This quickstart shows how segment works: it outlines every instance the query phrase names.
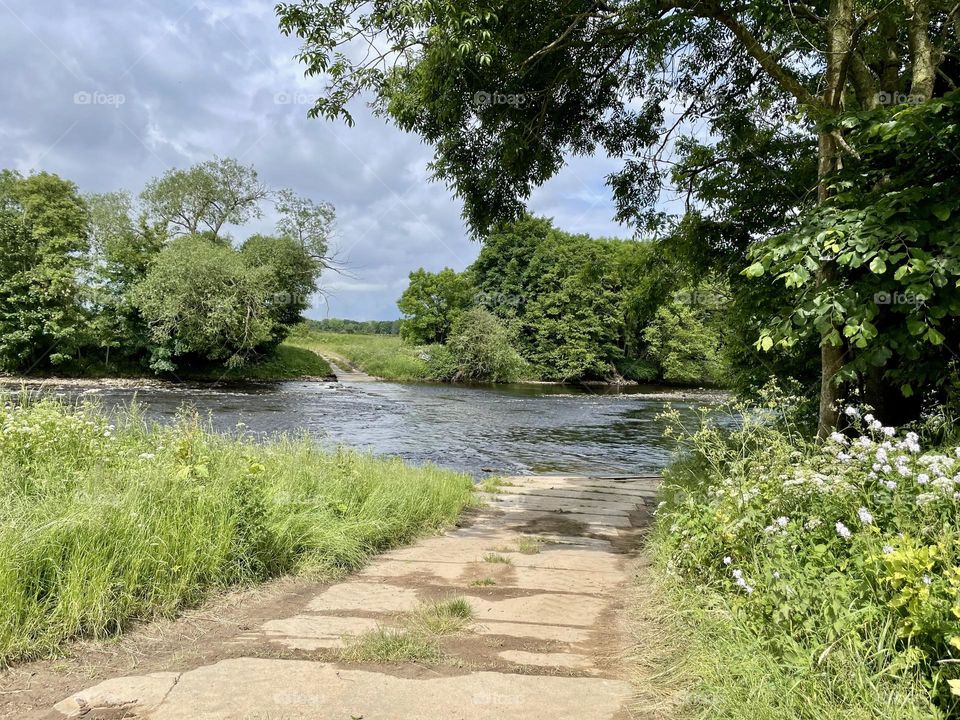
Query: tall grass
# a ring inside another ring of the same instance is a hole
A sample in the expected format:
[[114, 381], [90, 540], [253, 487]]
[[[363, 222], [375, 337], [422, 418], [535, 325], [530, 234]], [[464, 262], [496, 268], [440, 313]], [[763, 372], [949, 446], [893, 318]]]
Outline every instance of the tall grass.
[[189, 416], [168, 427], [148, 425], [135, 410], [112, 421], [96, 408], [73, 408], [51, 400], [7, 404], [0, 412], [0, 664], [49, 654], [65, 641], [78, 636], [101, 637], [119, 631], [130, 619], [173, 614], [180, 608], [200, 600], [213, 588], [258, 581], [281, 573], [309, 570], [332, 575], [356, 569], [372, 554], [453, 521], [472, 495], [469, 478], [431, 467], [412, 468], [397, 460], [377, 459], [350, 451], [323, 452], [305, 439], [282, 437], [264, 445], [213, 434]]
[[298, 330], [297, 334], [291, 336], [286, 343], [305, 348], [328, 352], [343, 357], [366, 373], [389, 380], [402, 381], [426, 380], [428, 374], [427, 362], [420, 357], [420, 353], [416, 348], [403, 344], [398, 335], [371, 335], [316, 332]]

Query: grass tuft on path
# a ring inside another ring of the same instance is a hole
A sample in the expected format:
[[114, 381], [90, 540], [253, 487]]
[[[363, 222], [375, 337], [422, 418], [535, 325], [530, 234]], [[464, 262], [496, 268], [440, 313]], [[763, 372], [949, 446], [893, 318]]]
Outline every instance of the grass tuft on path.
[[341, 659], [350, 662], [400, 662], [404, 661], [437, 662], [443, 657], [439, 642], [441, 638], [457, 634], [464, 630], [474, 618], [473, 608], [465, 598], [453, 598], [448, 600], [427, 604], [402, 616], [398, 627], [381, 627], [361, 634], [351, 639], [341, 653]]
[[78, 637], [103, 637], [120, 631], [131, 619], [173, 615], [220, 587], [254, 583], [284, 573], [307, 571], [333, 577], [358, 568], [373, 554], [449, 525], [473, 496], [470, 478], [431, 467], [413, 468], [398, 460], [378, 459], [351, 451], [323, 452], [307, 439], [281, 437], [263, 444], [211, 433], [193, 417], [183, 416], [172, 426], [149, 425], [133, 410], [113, 420], [89, 405], [77, 409], [50, 399], [24, 403], [0, 397], [0, 619], [0, 664], [52, 654], [67, 640]]

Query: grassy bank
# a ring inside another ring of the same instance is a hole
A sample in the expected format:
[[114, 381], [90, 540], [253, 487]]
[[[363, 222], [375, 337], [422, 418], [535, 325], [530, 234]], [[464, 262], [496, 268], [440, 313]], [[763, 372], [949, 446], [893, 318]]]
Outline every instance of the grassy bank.
[[43, 378], [52, 377], [76, 379], [105, 379], [109, 378], [214, 381], [270, 381], [326, 378], [332, 376], [332, 370], [324, 359], [308, 349], [294, 343], [283, 342], [271, 354], [252, 359], [241, 367], [229, 369], [221, 365], [197, 367], [183, 366], [175, 373], [156, 374], [147, 367], [130, 361], [105, 363], [101, 361], [89, 359], [81, 362], [68, 362], [53, 369], [16, 376], [27, 378]]
[[302, 348], [345, 358], [350, 363], [364, 372], [377, 377], [401, 382], [427, 379], [428, 371], [427, 363], [420, 357], [420, 353], [416, 348], [403, 344], [398, 335], [368, 335], [331, 333], [300, 330], [288, 339], [289, 344]]
[[277, 347], [272, 355], [259, 359], [244, 366], [234, 369], [217, 368], [197, 374], [188, 372], [180, 376], [191, 379], [214, 380], [244, 380], [267, 381], [327, 378], [332, 376], [332, 370], [328, 362], [314, 352], [285, 341]]
[[715, 718], [956, 718], [959, 707], [951, 690], [960, 676], [960, 530], [955, 486], [960, 480], [957, 448], [926, 447], [922, 437], [884, 427], [871, 416], [849, 410], [850, 430], [821, 446], [807, 441], [789, 420], [789, 409], [781, 405], [759, 412], [742, 409], [742, 427], [730, 434], [710, 422], [674, 434], [688, 452], [686, 459], [668, 471], [653, 540], [664, 606], [679, 639], [680, 659], [669, 665], [687, 673], [686, 715]]
[[282, 573], [305, 571], [334, 575], [359, 568], [370, 555], [452, 522], [471, 497], [471, 482], [467, 477], [429, 467], [416, 470], [397, 460], [382, 460], [346, 451], [326, 454], [304, 439], [281, 438], [264, 445], [212, 434], [188, 417], [169, 427], [147, 426], [135, 413], [112, 421], [94, 409], [75, 410], [47, 399], [31, 405], [8, 404], [0, 412], [0, 622], [0, 663], [50, 654], [71, 637], [100, 637], [119, 631], [130, 619], [173, 614], [219, 587], [256, 582]]

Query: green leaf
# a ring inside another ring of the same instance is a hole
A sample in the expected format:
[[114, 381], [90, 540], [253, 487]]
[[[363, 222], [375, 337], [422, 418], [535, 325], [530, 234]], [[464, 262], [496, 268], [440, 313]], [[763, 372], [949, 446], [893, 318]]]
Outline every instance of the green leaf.
[[875, 257], [871, 262], [869, 266], [872, 273], [878, 274], [883, 274], [886, 270], [886, 263], [879, 257]]
[[765, 271], [764, 265], [760, 262], [755, 262], [743, 271], [743, 274], [748, 277], [758, 277], [763, 275]]
[[932, 212], [938, 220], [945, 221], [949, 219], [953, 208], [948, 203], [939, 203], [932, 208]]

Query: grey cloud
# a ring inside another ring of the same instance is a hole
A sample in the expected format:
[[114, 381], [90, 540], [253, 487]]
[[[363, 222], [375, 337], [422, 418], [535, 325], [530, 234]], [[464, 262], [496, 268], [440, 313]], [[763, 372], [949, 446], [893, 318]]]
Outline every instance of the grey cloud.
[[[443, 185], [426, 181], [431, 149], [371, 115], [361, 106], [355, 108], [357, 127], [306, 118], [310, 99], [319, 92], [318, 80], [305, 78], [294, 58], [297, 42], [278, 33], [272, 5], [258, 0], [150, 3], [109, 0], [100, 3], [6, 0], [0, 4], [0, 59], [7, 71], [0, 77], [0, 165], [26, 171], [45, 169], [74, 180], [84, 191], [139, 190], [148, 179], [173, 166], [185, 166], [215, 155], [234, 156], [257, 167], [265, 182], [334, 203], [339, 214], [336, 243], [348, 273], [324, 278], [327, 302], [319, 298], [309, 313], [313, 317], [396, 318], [396, 301], [412, 269], [464, 268], [475, 258], [480, 246], [468, 238], [460, 216], [460, 204]], [[567, 230], [606, 235], [628, 234], [610, 221], [612, 206], [602, 178], [618, 164], [605, 158], [578, 158], [554, 180], [533, 194], [531, 210], [553, 216]], [[267, 208], [265, 217], [233, 235], [270, 230], [275, 219]], [[85, 103], [75, 101], [76, 93], [103, 94]], [[107, 102], [121, 95], [124, 102]]]

